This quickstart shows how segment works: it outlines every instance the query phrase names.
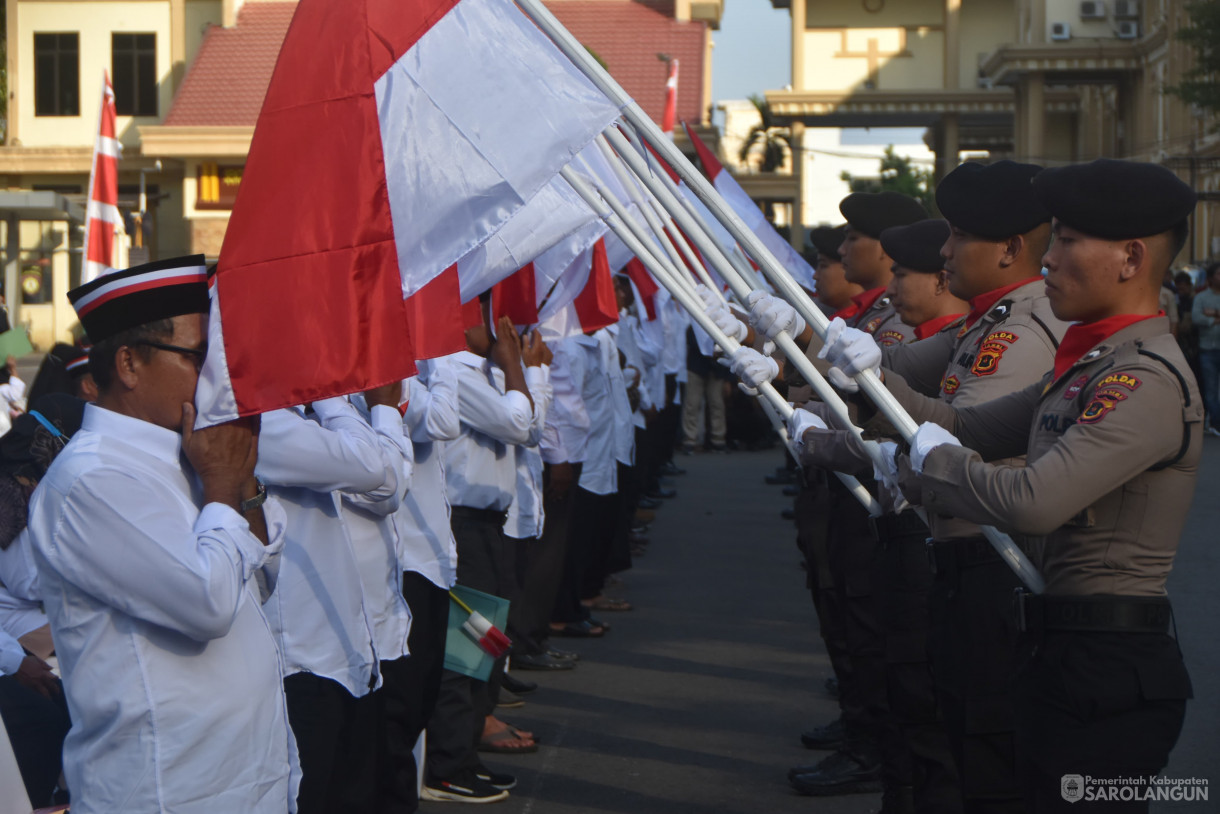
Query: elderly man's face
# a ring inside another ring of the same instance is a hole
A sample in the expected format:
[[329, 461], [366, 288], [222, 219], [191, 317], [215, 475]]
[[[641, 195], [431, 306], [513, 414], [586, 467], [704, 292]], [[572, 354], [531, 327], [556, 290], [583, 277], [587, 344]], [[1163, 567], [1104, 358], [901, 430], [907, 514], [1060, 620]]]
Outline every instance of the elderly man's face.
[[202, 313], [173, 317], [174, 335], [160, 343], [182, 349], [181, 351], [150, 347], [148, 363], [141, 364], [137, 396], [149, 420], [156, 425], [175, 430], [181, 429], [183, 403], [193, 403], [203, 356], [186, 351], [206, 351], [207, 316]]

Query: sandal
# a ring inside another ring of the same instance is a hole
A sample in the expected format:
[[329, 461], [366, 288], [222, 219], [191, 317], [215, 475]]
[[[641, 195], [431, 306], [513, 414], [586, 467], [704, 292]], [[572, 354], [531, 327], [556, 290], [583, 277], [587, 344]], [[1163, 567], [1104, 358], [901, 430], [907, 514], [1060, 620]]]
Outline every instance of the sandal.
[[604, 596], [599, 596], [590, 600], [582, 600], [582, 605], [592, 610], [615, 612], [632, 610], [633, 606], [625, 600]]
[[[517, 731], [509, 727], [498, 732], [482, 736], [477, 746], [478, 751], [483, 752], [506, 754], [519, 754], [532, 753], [538, 751], [538, 743], [519, 737]], [[522, 741], [520, 745], [509, 746], [506, 741]]]
[[551, 634], [556, 636], [582, 638], [600, 638], [605, 635], [606, 631], [604, 627], [597, 626], [586, 620], [569, 623], [558, 626], [551, 625]]

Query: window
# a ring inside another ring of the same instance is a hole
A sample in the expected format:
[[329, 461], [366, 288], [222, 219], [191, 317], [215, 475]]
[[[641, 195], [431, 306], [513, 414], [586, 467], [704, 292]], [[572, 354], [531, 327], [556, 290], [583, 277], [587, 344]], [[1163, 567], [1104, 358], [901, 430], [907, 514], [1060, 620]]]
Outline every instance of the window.
[[157, 116], [156, 49], [156, 33], [112, 33], [112, 78], [115, 94], [116, 112], [120, 115], [145, 116]]
[[35, 116], [80, 116], [79, 69], [79, 35], [74, 33], [34, 33], [35, 75]]

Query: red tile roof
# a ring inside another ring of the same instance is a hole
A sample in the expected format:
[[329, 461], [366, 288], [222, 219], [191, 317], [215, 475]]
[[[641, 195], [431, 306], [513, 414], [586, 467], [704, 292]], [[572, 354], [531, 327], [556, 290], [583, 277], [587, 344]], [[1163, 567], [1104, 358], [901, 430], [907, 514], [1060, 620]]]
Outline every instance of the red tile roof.
[[698, 122], [709, 100], [703, 99], [703, 78], [707, 24], [702, 22], [679, 22], [672, 19], [674, 0], [555, 0], [547, 6], [570, 32], [604, 62], [611, 74], [654, 120], [660, 122], [663, 113], [668, 67], [655, 56], [662, 52], [680, 60], [677, 119]]
[[171, 126], [252, 126], [256, 123], [280, 48], [296, 6], [296, 2], [245, 2], [239, 11], [236, 26], [231, 28], [211, 27], [175, 96], [164, 124]]
[[[649, 115], [659, 122], [663, 113], [667, 67], [655, 54], [664, 53], [680, 60], [678, 119], [697, 121], [707, 101], [702, 98], [706, 24], [701, 22], [680, 23], [672, 19], [673, 0], [556, 0], [548, 5], [563, 24], [606, 63], [612, 75]], [[293, 2], [245, 2], [239, 12], [236, 26], [227, 29], [215, 26], [210, 28], [176, 95], [164, 123], [168, 126], [254, 126], [284, 37], [297, 3]]]

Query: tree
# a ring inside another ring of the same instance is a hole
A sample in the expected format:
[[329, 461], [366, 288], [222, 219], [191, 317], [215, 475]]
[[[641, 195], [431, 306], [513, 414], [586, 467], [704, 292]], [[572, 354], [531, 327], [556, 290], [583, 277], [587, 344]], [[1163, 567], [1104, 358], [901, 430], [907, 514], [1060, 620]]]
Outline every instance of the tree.
[[892, 191], [901, 193], [919, 200], [930, 213], [935, 213], [933, 176], [931, 170], [921, 169], [914, 167], [910, 158], [895, 154], [893, 145], [886, 147], [884, 155], [881, 159], [879, 176], [875, 178], [869, 177], [855, 177], [845, 171], [840, 174], [841, 179], [847, 182], [852, 192], [871, 192]]
[[755, 154], [759, 155], [758, 169], [762, 172], [774, 172], [782, 167], [786, 156], [790, 148], [790, 132], [787, 128], [776, 125], [768, 103], [760, 96], [752, 94], [749, 98], [760, 114], [760, 123], [753, 126], [747, 135], [739, 153], [739, 160], [747, 167], [750, 163], [750, 157]]
[[1180, 84], [1166, 88], [1167, 92], [1211, 114], [1220, 113], [1220, 0], [1194, 0], [1186, 4], [1186, 10], [1191, 19], [1191, 25], [1177, 31], [1175, 36], [1190, 46], [1195, 53], [1194, 66], [1184, 74]]

